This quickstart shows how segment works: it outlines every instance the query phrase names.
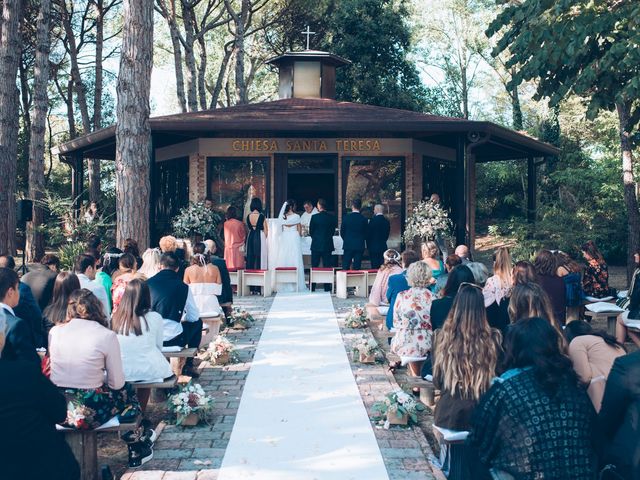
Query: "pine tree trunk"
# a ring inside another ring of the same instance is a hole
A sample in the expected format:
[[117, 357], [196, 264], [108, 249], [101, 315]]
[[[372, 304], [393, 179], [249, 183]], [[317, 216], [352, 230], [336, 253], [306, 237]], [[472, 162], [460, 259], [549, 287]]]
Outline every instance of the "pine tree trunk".
[[194, 21], [194, 15], [193, 8], [184, 0], [182, 2], [182, 13], [185, 32], [185, 58], [188, 108], [190, 112], [198, 111], [197, 86], [197, 71], [194, 48], [195, 42]]
[[[523, 116], [519, 96], [518, 87], [517, 85], [513, 85], [510, 90], [509, 93], [511, 99], [512, 111], [512, 117], [513, 129], [517, 131], [521, 131], [524, 129], [523, 124]], [[515, 74], [515, 70], [512, 70], [511, 73], [512, 79]]]
[[51, 13], [51, 0], [40, 0], [39, 12], [37, 22], [33, 93], [33, 109], [29, 150], [29, 196], [33, 203], [33, 220], [28, 224], [26, 249], [28, 261], [39, 261], [45, 252], [44, 234], [37, 231], [37, 227], [43, 224], [44, 218], [43, 208], [40, 203], [44, 189], [44, 174], [45, 136], [48, 105], [47, 87], [49, 76], [49, 58], [50, 46], [49, 29]]
[[16, 244], [15, 240], [16, 226], [16, 203], [15, 199], [16, 187], [17, 153], [18, 121], [18, 92], [16, 86], [17, 73], [21, 52], [21, 41], [19, 29], [21, 14], [21, 0], [3, 0], [2, 9], [2, 27], [0, 37], [0, 96], [0, 211], [0, 246], [0, 251], [14, 253]]
[[206, 87], [206, 78], [207, 58], [206, 41], [202, 35], [198, 40], [199, 47], [200, 51], [200, 62], [198, 68], [198, 94], [200, 105], [200, 110], [207, 110], [207, 100], [206, 96], [207, 92]]
[[170, 32], [174, 55], [174, 64], [176, 79], [176, 91], [181, 111], [182, 113], [187, 112], [187, 107], [185, 95], [185, 90], [182, 57], [181, 45], [177, 28], [175, 24], [175, 19], [169, 22]]
[[634, 173], [633, 167], [634, 165], [632, 144], [629, 131], [629, 119], [632, 102], [628, 102], [616, 104], [619, 121], [619, 130], [621, 146], [622, 161], [624, 198], [628, 219], [628, 237], [627, 280], [630, 281], [634, 270], [635, 265], [633, 257], [635, 252], [640, 248], [640, 213], [638, 207], [638, 200], [636, 196]]
[[151, 137], [149, 124], [150, 104], [149, 106], [151, 72], [153, 61], [153, 1], [124, 0], [123, 4], [124, 16], [123, 39], [117, 88], [116, 165], [116, 194], [117, 244], [121, 246], [126, 238], [135, 238], [142, 249], [146, 249], [149, 244], [150, 162], [150, 148]]
[[225, 79], [227, 74], [228, 67], [231, 57], [233, 53], [232, 42], [228, 42], [224, 48], [225, 54], [222, 60], [215, 86], [212, 92], [212, 96], [209, 109], [213, 109], [217, 108], [218, 101], [223, 88], [225, 83]]
[[[92, 129], [94, 131], [102, 128], [102, 107], [103, 85], [103, 59], [104, 37], [104, 9], [103, 0], [95, 0], [95, 5], [98, 13], [96, 18], [95, 57], [95, 74], [93, 122]], [[99, 202], [101, 198], [101, 180], [100, 161], [97, 159], [89, 159], [88, 163], [89, 177], [89, 200], [92, 202]]]

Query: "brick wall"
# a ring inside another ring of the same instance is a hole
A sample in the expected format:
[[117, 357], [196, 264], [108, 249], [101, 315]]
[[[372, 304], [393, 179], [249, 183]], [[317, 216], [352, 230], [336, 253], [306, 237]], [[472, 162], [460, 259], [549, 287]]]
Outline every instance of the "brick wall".
[[206, 175], [206, 156], [194, 154], [189, 157], [189, 200], [192, 202], [203, 202], [207, 194]]

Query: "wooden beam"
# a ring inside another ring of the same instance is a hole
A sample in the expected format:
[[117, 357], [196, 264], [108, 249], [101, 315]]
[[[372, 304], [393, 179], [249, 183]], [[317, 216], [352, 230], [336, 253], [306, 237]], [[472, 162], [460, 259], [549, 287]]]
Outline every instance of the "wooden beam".
[[468, 191], [467, 186], [468, 174], [466, 162], [466, 134], [460, 134], [457, 139], [456, 150], [455, 190], [455, 194], [456, 218], [454, 219], [455, 227], [455, 232], [456, 242], [458, 245], [467, 243], [467, 234], [466, 225], [467, 221], [466, 208], [466, 195]]
[[529, 224], [534, 224], [536, 219], [537, 201], [537, 183], [536, 166], [534, 157], [530, 156], [527, 160], [527, 170], [528, 174], [527, 187], [527, 219]]
[[72, 172], [72, 194], [74, 213], [77, 217], [79, 215], [81, 206], [84, 189], [84, 172], [83, 157], [82, 153], [75, 153], [71, 162]]

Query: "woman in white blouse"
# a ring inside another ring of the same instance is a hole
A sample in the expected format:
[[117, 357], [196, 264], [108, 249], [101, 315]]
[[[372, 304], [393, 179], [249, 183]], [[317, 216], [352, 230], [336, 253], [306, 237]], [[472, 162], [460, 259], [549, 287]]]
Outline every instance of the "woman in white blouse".
[[500, 330], [504, 336], [506, 332], [506, 328], [509, 323], [508, 307], [512, 288], [513, 288], [513, 263], [508, 247], [500, 247], [494, 254], [493, 275], [488, 278], [483, 290], [484, 301], [487, 312], [487, 318], [491, 327]]
[[[142, 279], [133, 279], [127, 284], [118, 309], [114, 314], [112, 320], [112, 330], [116, 332], [119, 344], [125, 378], [127, 382], [159, 382], [173, 374], [169, 363], [161, 352], [163, 341], [163, 319], [158, 313], [150, 311], [151, 304], [149, 288]], [[149, 389], [139, 389], [137, 393], [144, 411], [149, 397]]]

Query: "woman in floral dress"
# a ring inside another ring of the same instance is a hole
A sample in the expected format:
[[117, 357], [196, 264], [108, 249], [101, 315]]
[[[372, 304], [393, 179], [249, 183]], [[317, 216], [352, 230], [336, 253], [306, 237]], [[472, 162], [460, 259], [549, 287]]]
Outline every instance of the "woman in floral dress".
[[398, 294], [394, 307], [393, 318], [393, 326], [396, 331], [391, 343], [391, 351], [400, 357], [403, 365], [408, 364], [410, 375], [419, 376], [423, 364], [431, 350], [432, 342], [432, 327], [430, 319], [430, 312], [432, 300], [432, 295], [428, 288], [431, 282], [432, 276], [431, 268], [424, 262], [415, 262], [407, 269], [407, 279], [410, 289]]
[[587, 241], [581, 248], [583, 256], [587, 262], [587, 266], [584, 272], [583, 279], [583, 290], [585, 295], [598, 298], [609, 296], [610, 292], [608, 281], [608, 267], [602, 255], [593, 241]]

